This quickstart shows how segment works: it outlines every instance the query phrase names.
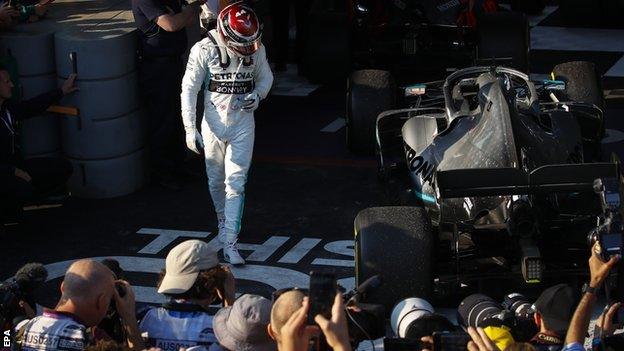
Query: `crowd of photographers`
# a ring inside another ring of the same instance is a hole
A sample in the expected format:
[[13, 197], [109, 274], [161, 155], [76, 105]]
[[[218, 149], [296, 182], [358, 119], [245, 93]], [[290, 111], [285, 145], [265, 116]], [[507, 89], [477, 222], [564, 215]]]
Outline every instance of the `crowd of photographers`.
[[66, 272], [60, 288], [61, 296], [54, 310], [45, 308], [38, 315], [35, 311], [34, 291], [42, 287], [47, 278], [47, 272], [41, 264], [27, 264], [18, 271], [12, 282], [5, 282], [0, 289], [0, 320], [4, 330], [9, 330], [13, 348], [19, 350], [140, 350], [152, 348], [164, 350], [301, 351], [310, 349], [347, 351], [355, 348], [361, 342], [375, 344], [367, 339], [384, 337], [384, 350], [476, 350], [480, 351], [511, 350], [586, 350], [585, 339], [592, 340], [590, 348], [594, 350], [624, 350], [624, 339], [614, 333], [617, 326], [620, 303], [608, 304], [592, 330], [588, 330], [592, 312], [602, 285], [620, 257], [613, 257], [608, 261], [601, 260], [599, 244], [594, 245], [589, 263], [590, 280], [580, 293], [564, 283], [545, 289], [535, 302], [531, 303], [520, 294], [508, 294], [501, 304], [482, 294], [469, 295], [457, 308], [457, 325], [435, 311], [428, 301], [418, 298], [409, 298], [397, 304], [390, 316], [391, 332], [385, 330], [382, 316], [362, 304], [355, 303], [354, 294], [331, 293], [326, 313], [311, 315], [318, 297], [308, 289], [293, 288], [274, 291], [272, 301], [262, 296], [247, 294], [236, 297], [236, 280], [228, 266], [220, 264], [214, 248], [199, 240], [188, 240], [176, 246], [168, 253], [165, 264], [158, 277], [158, 292], [166, 297], [167, 302], [159, 306], [136, 305], [134, 292], [117, 261], [110, 259], [99, 262], [87, 259], [74, 262]]

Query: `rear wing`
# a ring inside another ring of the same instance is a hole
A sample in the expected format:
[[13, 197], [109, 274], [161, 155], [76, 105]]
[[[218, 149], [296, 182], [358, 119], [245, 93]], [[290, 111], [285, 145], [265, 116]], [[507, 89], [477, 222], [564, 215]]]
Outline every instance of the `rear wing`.
[[437, 172], [436, 179], [441, 198], [457, 198], [479, 196], [521, 195], [526, 194], [543, 193], [592, 191], [594, 179], [600, 178], [619, 177], [618, 163], [590, 163], [588, 164], [566, 164], [542, 166], [528, 173], [516, 168], [494, 168], [450, 170]]

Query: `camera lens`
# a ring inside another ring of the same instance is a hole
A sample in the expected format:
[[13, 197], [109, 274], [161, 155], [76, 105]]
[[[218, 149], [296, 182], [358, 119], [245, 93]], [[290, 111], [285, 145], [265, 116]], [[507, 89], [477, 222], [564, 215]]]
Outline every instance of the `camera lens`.
[[524, 295], [517, 293], [513, 293], [505, 296], [503, 302], [502, 306], [507, 310], [514, 313], [518, 317], [522, 318], [526, 318], [530, 317], [533, 313], [532, 305]]
[[491, 298], [482, 294], [474, 294], [465, 298], [458, 307], [458, 321], [460, 325], [466, 328], [469, 327], [479, 327], [483, 325], [484, 320], [497, 315], [502, 312], [501, 306]]
[[421, 298], [411, 297], [403, 300], [396, 304], [391, 313], [390, 321], [392, 329], [397, 336], [402, 338], [406, 337], [406, 334], [411, 324], [417, 320], [434, 312], [433, 306], [427, 301]]

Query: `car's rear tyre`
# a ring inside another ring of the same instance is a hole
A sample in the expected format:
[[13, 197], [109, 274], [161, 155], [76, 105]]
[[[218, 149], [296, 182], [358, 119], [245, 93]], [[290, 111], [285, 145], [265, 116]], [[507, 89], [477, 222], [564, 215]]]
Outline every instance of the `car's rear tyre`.
[[360, 154], [373, 155], [376, 147], [375, 130], [376, 119], [379, 113], [391, 109], [395, 106], [396, 96], [396, 83], [390, 72], [382, 70], [359, 70], [352, 73], [347, 82], [346, 121], [346, 127], [347, 145], [350, 151]]
[[600, 77], [593, 63], [585, 61], [575, 61], [573, 62], [567, 62], [556, 65], [552, 71], [554, 78], [565, 82], [566, 86], [563, 92], [563, 96], [566, 100], [594, 104], [604, 110], [604, 97]]
[[505, 64], [528, 74], [529, 70], [529, 46], [530, 40], [528, 20], [524, 14], [519, 12], [513, 12], [499, 11], [501, 12], [486, 13], [479, 17], [477, 29], [477, 57], [480, 61], [480, 64], [487, 64], [487, 60], [492, 60], [498, 58], [511, 58], [511, 65]]
[[[564, 81], [566, 86], [564, 90], [556, 93], [560, 101], [570, 101], [593, 104], [600, 108], [603, 112], [605, 107], [604, 96], [600, 77], [593, 63], [585, 61], [575, 61], [560, 64], [554, 67], [552, 74], [554, 79]], [[592, 139], [593, 142], [584, 142], [584, 153], [586, 161], [600, 161], [602, 153], [600, 140], [604, 137], [605, 133], [604, 119], [600, 121], [597, 126], [595, 121], [577, 117], [581, 130], [582, 135], [586, 139]]]
[[406, 297], [413, 297], [430, 298], [432, 294], [434, 262], [434, 241], [431, 224], [423, 207], [373, 207], [360, 211], [354, 220], [355, 234], [356, 266], [356, 286], [360, 284], [373, 275], [379, 274], [383, 277], [381, 286], [367, 293], [361, 300], [371, 303], [376, 303], [384, 305], [388, 314], [397, 302]]

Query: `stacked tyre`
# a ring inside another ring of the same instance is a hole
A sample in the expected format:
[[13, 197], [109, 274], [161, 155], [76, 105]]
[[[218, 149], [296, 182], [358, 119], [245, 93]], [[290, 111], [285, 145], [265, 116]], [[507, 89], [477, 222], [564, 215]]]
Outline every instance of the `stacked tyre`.
[[[3, 56], [11, 56], [17, 63], [22, 99], [26, 100], [56, 88], [56, 68], [54, 62], [54, 29], [39, 28], [42, 26], [28, 28], [20, 27], [14, 30], [2, 33], [1, 39]], [[23, 158], [51, 156], [58, 156], [61, 150], [60, 133], [60, 122], [57, 116], [46, 113], [36, 117], [21, 121], [19, 126], [21, 151]]]
[[142, 187], [146, 180], [146, 163], [147, 159], [145, 118], [139, 104], [138, 83], [136, 61], [136, 34], [131, 24], [125, 28], [101, 29], [96, 27], [84, 30], [57, 32], [55, 36], [55, 48], [57, 71], [59, 81], [65, 80], [73, 71], [78, 74], [77, 85], [80, 91], [66, 98], [65, 104], [79, 108], [79, 116], [64, 116], [61, 123], [63, 151], [74, 166], [74, 172], [69, 184], [74, 196], [86, 198], [107, 198], [125, 195], [133, 192]]

